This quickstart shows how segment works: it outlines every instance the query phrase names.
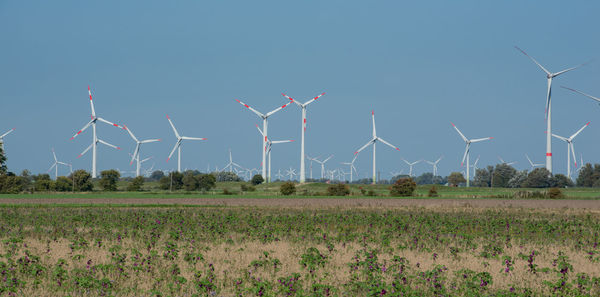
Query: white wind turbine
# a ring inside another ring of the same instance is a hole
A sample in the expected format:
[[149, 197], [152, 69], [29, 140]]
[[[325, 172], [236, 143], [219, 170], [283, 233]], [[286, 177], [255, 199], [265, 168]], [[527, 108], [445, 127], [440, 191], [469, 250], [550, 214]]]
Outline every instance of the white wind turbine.
[[424, 161], [433, 166], [433, 175], [434, 177], [438, 175], [438, 171], [437, 164], [442, 160], [443, 156], [440, 156], [435, 162], [431, 161]]
[[74, 135], [69, 139], [72, 140], [84, 131], [89, 127], [92, 126], [93, 135], [92, 144], [85, 149], [77, 158], [79, 158], [85, 154], [88, 150], [92, 149], [92, 178], [96, 178], [97, 171], [96, 167], [97, 161], [97, 144], [100, 143], [116, 149], [121, 149], [114, 145], [108, 143], [100, 139], [98, 139], [96, 131], [96, 122], [100, 121], [113, 126], [124, 129], [123, 127], [119, 125], [106, 120], [100, 117], [96, 116], [95, 110], [92, 98], [91, 91], [90, 87], [88, 85], [88, 91], [90, 100], [91, 112], [91, 120], [80, 130]]
[[289, 176], [289, 180], [293, 180], [293, 177], [297, 175], [295, 171], [296, 170], [290, 167], [291, 168], [286, 171], [286, 176], [287, 174]]
[[372, 132], [372, 139], [368, 142], [365, 145], [355, 152], [355, 156], [357, 154], [368, 146], [372, 144], [373, 146], [373, 182], [371, 183], [375, 184], [376, 182], [376, 143], [379, 141], [399, 151], [399, 149], [376, 135], [376, 128], [375, 124], [374, 111], [372, 111], [372, 123], [373, 127]]
[[545, 68], [532, 57], [528, 55], [525, 51], [516, 46], [514, 47], [528, 57], [541, 69], [546, 73], [547, 81], [547, 98], [545, 107], [547, 126], [547, 132], [546, 157], [546, 169], [552, 174], [552, 154], [551, 135], [552, 131], [551, 120], [551, 90], [552, 82], [553, 78], [558, 76], [562, 74], [580, 67], [585, 65], [589, 62], [557, 72], [552, 73]]
[[311, 156], [306, 155], [306, 158], [310, 160], [309, 171], [310, 169], [310, 179], [313, 179], [312, 169], [313, 161], [316, 161], [320, 156], [313, 158], [309, 157]]
[[206, 138], [189, 137], [185, 136], [180, 136], [180, 135], [176, 129], [169, 116], [167, 114], [167, 118], [172, 128], [177, 139], [177, 141], [167, 159], [167, 163], [169, 161], [176, 149], [177, 149], [178, 153], [178, 172], [181, 172], [181, 145], [183, 140], [206, 140]]
[[323, 161], [321, 161], [315, 158], [313, 160], [321, 165], [321, 179], [324, 179], [325, 177], [325, 163], [333, 157], [333, 155], [332, 155]]
[[467, 139], [457, 127], [452, 123], [451, 123], [454, 128], [459, 134], [463, 140], [466, 144], [466, 146], [464, 154], [461, 162], [461, 166], [463, 166], [465, 162], [465, 158], [466, 160], [466, 186], [469, 187], [470, 185], [469, 165], [470, 153], [470, 147], [471, 143], [474, 143], [483, 141], [493, 139], [493, 137], [489, 137], [476, 139]]
[[409, 167], [409, 176], [412, 177], [413, 177], [413, 166], [421, 162], [423, 160], [418, 160], [414, 162], [411, 162], [413, 163], [407, 161], [406, 159], [402, 159]]
[[156, 139], [138, 140], [137, 138], [132, 132], [125, 124], [123, 129], [127, 130], [132, 139], [136, 142], [136, 146], [129, 165], [133, 164], [134, 160], [136, 161], [136, 177], [141, 175], [141, 166], [142, 160], [141, 162], [139, 157], [140, 153], [141, 144], [161, 141], [161, 139]]
[[305, 152], [304, 154], [305, 148], [304, 142], [305, 136], [304, 138], [306, 127], [306, 110], [308, 105], [316, 100], [325, 94], [325, 92], [311, 99], [304, 103], [301, 103], [297, 101], [283, 93], [282, 95], [298, 105], [302, 111], [302, 118], [301, 141], [301, 147], [300, 170], [300, 183], [305, 183]]
[[4, 142], [3, 138], [15, 130], [15, 128], [13, 128], [11, 129], [5, 133], [1, 135], [0, 136], [0, 148], [1, 148], [3, 152], [4, 150]]
[[504, 161], [503, 158], [502, 159], [499, 155], [498, 158], [500, 160], [501, 164], [507, 165], [509, 166], [513, 165], [517, 163], [517, 161], [509, 162]]
[[238, 164], [234, 162], [233, 163], [231, 149], [229, 149], [229, 163], [220, 171], [224, 171], [228, 168], [229, 168], [229, 172], [231, 172], [234, 170], [234, 166], [236, 168], [242, 169], [243, 170], [244, 168]]
[[349, 165], [350, 183], [352, 183], [353, 179], [353, 171], [356, 172], [356, 173], [358, 177], [358, 173], [355, 166], [354, 165], [355, 160], [356, 162], [357, 156], [356, 154], [351, 162], [343, 162], [340, 164]]
[[477, 166], [478, 162], [480, 158], [480, 155], [479, 154], [473, 165], [472, 166], [474, 175], [475, 174], [477, 174], [477, 169], [480, 169]]
[[271, 155], [272, 145], [274, 144], [287, 143], [295, 141], [293, 140], [285, 140], [273, 141], [268, 138], [267, 137], [265, 133], [260, 129], [258, 125], [256, 125], [256, 127], [260, 133], [264, 138], [266, 141], [266, 145], [264, 149], [264, 150], [268, 158], [267, 163], [268, 161], [268, 170], [265, 181], [270, 182], [271, 182]]
[[58, 167], [59, 163], [61, 165], [67, 166], [72, 168], [71, 164], [59, 161], [58, 160], [56, 156], [54, 148], [52, 148], [53, 158], [54, 156], [54, 162], [52, 166], [48, 169], [48, 172], [54, 168], [55, 170], [55, 179], [57, 179], [58, 175]]
[[533, 170], [537, 167], [540, 167], [545, 165], [542, 163], [534, 163], [526, 153], [526, 157], [531, 167], [531, 170]]
[[263, 128], [261, 134], [263, 134], [263, 143], [261, 148], [262, 152], [262, 175], [265, 180], [267, 180], [266, 156], [266, 152], [265, 149], [267, 145], [268, 127], [268, 118], [275, 113], [280, 110], [286, 107], [294, 101], [292, 100], [286, 104], [271, 111], [265, 114], [261, 113], [248, 105], [237, 99], [234, 99], [239, 103], [253, 112], [260, 117], [263, 121]]
[[279, 180], [283, 180], [283, 176], [284, 177], [281, 173], [281, 169], [278, 169], [278, 171], [276, 175], [276, 176], [278, 179]]
[[567, 166], [567, 173], [569, 180], [571, 177], [571, 172], [570, 165], [571, 155], [572, 155], [575, 166], [577, 169], [577, 163], [575, 155], [574, 147], [573, 142], [574, 138], [586, 128], [590, 123], [591, 122], [587, 122], [586, 124], [575, 133], [569, 137], [568, 138], [564, 137], [554, 134], [551, 135], [554, 137], [560, 139], [566, 142], [568, 147], [567, 154], [568, 159]]

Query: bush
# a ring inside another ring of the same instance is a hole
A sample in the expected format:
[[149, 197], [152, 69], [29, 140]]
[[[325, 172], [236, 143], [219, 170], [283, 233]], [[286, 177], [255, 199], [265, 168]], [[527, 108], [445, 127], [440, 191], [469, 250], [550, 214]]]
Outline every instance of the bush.
[[456, 172], [452, 172], [448, 177], [448, 183], [452, 186], [453, 186], [457, 187], [459, 184], [467, 182], [462, 173]]
[[194, 174], [190, 172], [185, 174], [182, 180], [183, 184], [183, 188], [187, 191], [193, 191], [198, 189], [199, 187], [199, 181], [197, 177], [193, 175]]
[[60, 176], [56, 179], [55, 184], [55, 190], [61, 192], [65, 192], [72, 191], [73, 189], [73, 181], [67, 177], [65, 176]]
[[216, 185], [216, 179], [214, 175], [210, 174], [203, 174], [198, 177], [199, 185], [199, 189], [203, 191], [207, 191], [215, 187]]
[[290, 182], [284, 182], [280, 187], [280, 191], [282, 195], [291, 195], [295, 193], [296, 192], [296, 188], [294, 183]]
[[23, 178], [18, 176], [12, 175], [8, 175], [0, 174], [0, 193], [7, 193], [16, 194], [22, 192], [24, 189], [24, 184], [22, 180]]
[[178, 190], [182, 188], [183, 184], [183, 174], [179, 172], [170, 172], [168, 176], [164, 176], [159, 180], [160, 188], [164, 190]]
[[329, 185], [327, 189], [327, 195], [330, 196], [346, 196], [350, 194], [350, 190], [348, 186], [344, 184], [332, 184], [334, 185]]
[[439, 195], [437, 191], [435, 186], [432, 186], [429, 191], [428, 193], [428, 197], [439, 197]]
[[558, 199], [563, 198], [565, 197], [561, 190], [558, 188], [550, 188], [547, 194], [548, 198], [554, 199]]
[[240, 187], [240, 188], [242, 192], [246, 191], [248, 192], [252, 192], [256, 191], [256, 188], [252, 185], [241, 184]]
[[117, 183], [120, 177], [120, 173], [118, 171], [114, 170], [106, 170], [100, 172], [101, 178], [99, 182], [99, 184], [105, 192], [106, 191], [116, 191], [117, 189]]
[[89, 173], [84, 170], [76, 170], [76, 171], [72, 173], [69, 177], [69, 179], [74, 180], [75, 189], [73, 190], [78, 191], [92, 191], [93, 189], [93, 185], [92, 181], [91, 176]]
[[396, 181], [393, 186], [390, 187], [390, 195], [393, 196], [400, 196], [405, 197], [412, 196], [417, 186], [415, 182], [410, 178], [401, 178]]
[[136, 177], [129, 183], [127, 187], [127, 191], [141, 191], [142, 187], [144, 183], [144, 178], [143, 176], [140, 176]]
[[251, 184], [256, 186], [257, 185], [262, 184], [264, 182], [264, 178], [259, 174], [257, 174], [253, 176], [251, 180]]
[[34, 181], [34, 185], [35, 191], [53, 191], [55, 187], [54, 182], [53, 182], [48, 174], [41, 174], [33, 176]]

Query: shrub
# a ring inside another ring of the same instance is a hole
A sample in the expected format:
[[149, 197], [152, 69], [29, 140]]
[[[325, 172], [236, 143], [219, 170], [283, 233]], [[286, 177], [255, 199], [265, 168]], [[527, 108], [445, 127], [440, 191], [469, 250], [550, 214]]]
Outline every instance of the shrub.
[[92, 191], [93, 189], [93, 185], [92, 181], [91, 176], [89, 173], [84, 170], [75, 170], [69, 177], [69, 179], [74, 180], [75, 187], [74, 191]]
[[182, 180], [183, 184], [183, 188], [187, 191], [193, 191], [198, 189], [199, 187], [199, 182], [197, 178], [192, 174], [194, 173], [186, 173], [183, 178]]
[[127, 191], [139, 191], [141, 190], [144, 183], [144, 178], [143, 176], [140, 176], [136, 177], [129, 183], [127, 187]]
[[24, 184], [22, 181], [23, 178], [18, 176], [12, 175], [8, 175], [0, 174], [0, 193], [10, 193], [14, 194], [22, 192], [24, 189]]
[[558, 188], [550, 188], [547, 194], [548, 198], [554, 199], [558, 199], [563, 198], [565, 197], [561, 190]]
[[328, 186], [327, 191], [327, 195], [330, 196], [346, 196], [350, 194], [350, 190], [348, 186], [344, 184], [333, 184]]
[[437, 191], [435, 186], [432, 186], [429, 191], [428, 193], [428, 197], [439, 197], [439, 195]]
[[241, 191], [253, 192], [256, 191], [256, 188], [252, 185], [241, 184], [240, 187]]
[[61, 192], [73, 191], [73, 181], [67, 177], [65, 176], [60, 176], [56, 179], [55, 184], [55, 190]]
[[251, 180], [251, 184], [256, 186], [264, 182], [264, 178], [259, 174], [257, 174], [253, 176]]
[[455, 187], [462, 183], [466, 182], [466, 180], [463, 175], [462, 173], [456, 172], [452, 172], [448, 177], [448, 182], [451, 186], [455, 186]]
[[284, 182], [280, 187], [280, 191], [282, 195], [291, 195], [295, 193], [296, 192], [296, 188], [294, 183], [290, 182]]
[[168, 176], [164, 176], [159, 180], [160, 188], [164, 190], [178, 190], [182, 188], [183, 184], [183, 174], [179, 172], [170, 172]]
[[53, 182], [48, 174], [41, 174], [33, 176], [34, 182], [34, 187], [36, 191], [49, 191], [54, 190], [55, 186]]
[[412, 196], [417, 186], [415, 182], [410, 178], [401, 178], [396, 181], [390, 188], [390, 195], [393, 196], [401, 196], [403, 197]]
[[207, 191], [215, 187], [216, 185], [216, 179], [214, 175], [210, 174], [203, 174], [198, 177], [199, 187], [199, 189], [203, 191]]
[[101, 178], [99, 182], [100, 186], [102, 187], [104, 191], [116, 191], [117, 189], [117, 183], [120, 177], [120, 173], [118, 171], [114, 170], [106, 170], [100, 172], [101, 176]]

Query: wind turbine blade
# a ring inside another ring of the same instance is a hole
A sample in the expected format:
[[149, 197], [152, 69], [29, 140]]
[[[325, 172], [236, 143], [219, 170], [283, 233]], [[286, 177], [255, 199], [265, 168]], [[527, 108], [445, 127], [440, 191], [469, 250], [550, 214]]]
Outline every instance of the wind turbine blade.
[[590, 63], [592, 61], [589, 61], [582, 64], [566, 69], [556, 73], [552, 74], [553, 77], [555, 77], [559, 75], [573, 70], [581, 67], [586, 65]]
[[53, 147], [52, 150], [52, 151], [55, 162], [59, 162], [58, 161]]
[[554, 137], [560, 139], [566, 142], [568, 142], [568, 139], [564, 137], [554, 134], [551, 135]]
[[468, 140], [462, 133], [455, 125], [455, 124], [451, 122], [451, 123], [454, 128], [459, 134], [463, 140], [463, 141], [467, 142]]
[[272, 111], [266, 114], [266, 117], [268, 117], [280, 110], [286, 107], [293, 102], [295, 101], [291, 101], [287, 103], [280, 107], [279, 107]]
[[545, 106], [545, 119], [547, 119], [548, 115], [548, 111], [550, 103], [551, 97], [551, 93], [552, 77], [548, 77], [547, 82], [547, 98]]
[[375, 139], [376, 137], [376, 127], [375, 123], [374, 110], [372, 110], [372, 126], [373, 130], [372, 134]]
[[248, 105], [237, 99], [235, 99], [236, 101], [245, 107], [249, 109], [260, 117], [263, 118], [266, 116], [264, 115]]
[[90, 101], [92, 116], [94, 119], [96, 115], [94, 106], [92, 98], [91, 90], [89, 84], [88, 86], [88, 90]]
[[12, 129], [8, 131], [2, 135], [1, 134], [0, 139], [4, 138], [6, 136], [15, 130], [15, 128], [12, 128]]
[[267, 139], [263, 132], [257, 124], [256, 127], [261, 135], [264, 137], [265, 137], [265, 142]]
[[69, 166], [71, 165], [69, 164], [64, 162], [58, 161], [57, 162], [57, 163], [62, 165]]
[[368, 142], [354, 153], [355, 155], [359, 153], [368, 146], [373, 143], [374, 143], [374, 139], [372, 140], [371, 140]]
[[302, 104], [300, 102], [296, 101], [292, 98], [288, 96], [284, 93], [281, 93], [282, 95], [283, 96], [290, 100], [290, 101], [295, 103], [299, 106], [302, 107]]
[[80, 158], [82, 156], [91, 149], [93, 144], [89, 144], [91, 145], [87, 147], [82, 153], [77, 156], [77, 158]]
[[144, 140], [139, 143], [145, 143], [158, 142], [162, 140], [160, 139], [147, 139], [149, 140]]
[[325, 163], [333, 157], [335, 155], [332, 155], [330, 156], [321, 163]]
[[461, 166], [463, 166], [467, 156], [468, 150], [469, 152], [470, 144], [467, 144], [465, 150], [461, 163]]
[[123, 127], [126, 131], [127, 129], [127, 131], [134, 141], [138, 142], [138, 140], [134, 135], [130, 129], [128, 129], [128, 128], [125, 124]]
[[586, 124], [570, 137], [569, 139], [572, 140], [587, 127], [590, 123], [591, 122], [587, 122]]
[[402, 160], [403, 161], [408, 165], [410, 166], [412, 164], [405, 159], [403, 157]]
[[274, 141], [270, 142], [273, 144], [284, 143], [294, 142], [294, 140], [280, 140], [278, 141]]
[[56, 166], [57, 166], [57, 163], [56, 162], [46, 171], [49, 172]]
[[176, 142], [176, 143], [173, 148], [167, 159], [167, 163], [169, 161], [172, 156], [179, 145], [180, 143], [180, 141]]
[[574, 145], [572, 142], [568, 144], [571, 146], [571, 151], [575, 167], [576, 169], [577, 167], [577, 162], [574, 150]]
[[502, 164], [506, 164], [506, 163], [499, 155], [498, 158]]
[[202, 138], [192, 137], [182, 136], [181, 139], [188, 140], [205, 140], [208, 138]]
[[143, 163], [155, 157], [152, 156], [150, 157], [149, 157], [140, 161], [142, 163]]
[[534, 167], [534, 164], [528, 156], [526, 153], [526, 157], [531, 166]]
[[100, 117], [96, 118], [100, 121], [108, 124], [119, 128], [123, 129], [125, 128], [119, 125], [106, 120]]
[[519, 48], [520, 47], [515, 46], [515, 48], [531, 59], [534, 63], [540, 67], [547, 75], [551, 75], [551, 73], [547, 70], [539, 63], [532, 57], [527, 54], [526, 52]]
[[494, 138], [492, 137], [485, 137], [487, 138], [483, 138], [475, 139], [471, 140], [471, 143], [482, 142], [480, 141], [490, 140]]
[[303, 104], [305, 106], [306, 106], [319, 98], [325, 94], [325, 92], [311, 99]]
[[120, 150], [120, 147], [118, 147], [109, 143], [106, 142], [100, 139], [98, 139], [99, 142], [110, 147]]
[[92, 124], [94, 120], [89, 121], [86, 125], [70, 138], [70, 140], [72, 140], [84, 131]]
[[180, 136], [174, 125], [171, 120], [169, 116], [168, 115], [166, 116], [174, 132], [175, 135], [179, 140]]
[[600, 102], [600, 98], [599, 97], [595, 97], [580, 91], [570, 88], [563, 86], [561, 86], [562, 88], [567, 89], [580, 94], [590, 98], [598, 102]]
[[377, 137], [378, 140], [387, 145], [399, 151], [401, 150], [397, 147], [389, 143], [383, 139], [379, 137]]
[[132, 154], [132, 159], [131, 157], [130, 165], [134, 163], [133, 162], [136, 158], [136, 157], [138, 154], [139, 149], [140, 145], [139, 141], [136, 145], [136, 146], [134, 150], [134, 154]]

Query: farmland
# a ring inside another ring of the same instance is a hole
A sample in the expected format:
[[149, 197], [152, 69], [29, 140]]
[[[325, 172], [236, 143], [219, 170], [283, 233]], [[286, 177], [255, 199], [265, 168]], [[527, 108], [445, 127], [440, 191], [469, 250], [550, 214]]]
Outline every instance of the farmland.
[[[600, 292], [599, 238], [600, 216], [597, 207], [571, 208], [472, 207], [468, 204], [423, 207], [377, 204], [324, 204], [325, 198], [255, 198], [256, 202], [304, 200], [318, 202], [311, 204], [270, 205], [245, 203], [160, 205], [167, 195], [156, 195], [155, 204], [139, 205], [122, 202], [127, 197], [146, 199], [147, 193], [137, 195], [92, 193], [48, 196], [45, 200], [41, 194], [30, 200], [45, 203], [63, 199], [61, 205], [36, 203], [4, 204], [0, 209], [1, 247], [1, 270], [0, 295], [55, 296], [235, 296], [454, 296], [458, 295], [527, 296], [597, 296]], [[186, 194], [172, 194], [172, 199], [246, 201], [238, 196]], [[353, 197], [333, 200], [362, 201], [393, 201], [412, 200], [375, 197]], [[108, 204], [82, 206], [78, 197], [86, 196], [106, 200]], [[465, 199], [447, 198], [436, 201], [497, 201], [497, 199]], [[597, 203], [589, 200], [554, 200], [563, 201]], [[2, 196], [0, 200], [19, 199]]]

